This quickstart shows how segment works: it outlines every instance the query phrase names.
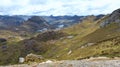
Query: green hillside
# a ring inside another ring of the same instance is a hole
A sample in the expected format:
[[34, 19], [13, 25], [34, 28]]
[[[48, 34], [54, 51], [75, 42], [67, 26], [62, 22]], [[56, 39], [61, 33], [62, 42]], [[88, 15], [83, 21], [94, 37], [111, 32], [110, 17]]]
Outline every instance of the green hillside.
[[[33, 53], [38, 55], [42, 55], [44, 58], [44, 60], [50, 59], [59, 60], [76, 60], [83, 59], [91, 57], [106, 56], [112, 58], [116, 57], [120, 57], [120, 24], [118, 21], [120, 19], [119, 17], [115, 18], [112, 19], [111, 17], [117, 16], [119, 15], [115, 13], [120, 13], [118, 12], [113, 12], [113, 13], [102, 18], [97, 20], [95, 20], [95, 17], [91, 16], [85, 18], [81, 23], [73, 25], [73, 26], [57, 31], [47, 31], [39, 34], [31, 38], [22, 40], [19, 41], [15, 39], [14, 42], [12, 42], [0, 43], [0, 64], [11, 64], [18, 63], [18, 58], [21, 57], [26, 57], [28, 54]], [[117, 23], [116, 21], [117, 20]]]

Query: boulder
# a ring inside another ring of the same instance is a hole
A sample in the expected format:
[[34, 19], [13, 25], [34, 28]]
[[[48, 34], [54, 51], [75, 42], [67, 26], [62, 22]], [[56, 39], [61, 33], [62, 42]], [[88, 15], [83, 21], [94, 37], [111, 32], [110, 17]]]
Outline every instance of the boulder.
[[68, 39], [70, 39], [74, 37], [75, 36], [67, 36]]
[[8, 41], [4, 38], [0, 38], [0, 43]]
[[41, 55], [38, 55], [31, 53], [29, 54], [25, 57], [25, 61], [28, 62], [38, 62], [44, 59]]
[[23, 57], [19, 57], [19, 63], [24, 63], [25, 59]]

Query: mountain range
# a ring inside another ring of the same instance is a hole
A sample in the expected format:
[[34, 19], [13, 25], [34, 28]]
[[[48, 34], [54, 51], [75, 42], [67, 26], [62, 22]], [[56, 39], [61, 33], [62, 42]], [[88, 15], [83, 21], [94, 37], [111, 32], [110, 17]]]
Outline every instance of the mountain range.
[[[5, 29], [11, 30], [15, 30], [17, 28], [21, 28], [19, 27], [23, 26], [21, 27], [26, 26], [27, 29], [27, 26], [31, 27], [30, 30], [33, 26], [34, 27], [35, 24], [35, 27], [37, 23], [37, 26], [39, 26], [35, 31], [34, 29], [35, 33], [37, 30], [41, 30], [45, 28], [49, 28], [48, 27], [52, 29], [54, 29], [66, 27], [73, 25], [73, 24], [81, 22], [85, 17], [88, 17], [86, 16], [76, 16], [78, 15], [72, 16], [30, 16], [19, 15], [15, 16], [0, 16], [0, 23], [1, 25], [0, 26], [2, 30]], [[105, 15], [99, 15], [94, 17], [96, 17], [96, 19], [98, 19], [104, 16]], [[31, 24], [33, 25], [30, 25]]]
[[[22, 17], [17, 16], [18, 20], [14, 19], [15, 20], [17, 20], [15, 22], [11, 22], [12, 24], [7, 26], [6, 20], [2, 19], [1, 24], [1, 29], [0, 31], [8, 31], [16, 34], [17, 39], [14, 39], [14, 37], [12, 42], [10, 38], [10, 40], [0, 41], [1, 42], [0, 47], [0, 64], [13, 64], [18, 63], [18, 58], [20, 57], [24, 57], [25, 59], [27, 55], [32, 53], [35, 54], [40, 55], [44, 57], [44, 59], [37, 61], [39, 60], [34, 57], [31, 58], [26, 62], [31, 61], [38, 62], [50, 59], [59, 60], [77, 60], [84, 59], [92, 57], [95, 57], [104, 56], [112, 58], [116, 57], [120, 57], [120, 13], [120, 9], [118, 9], [107, 15], [100, 15], [96, 16], [92, 15], [88, 16], [46, 16], [40, 16]], [[27, 33], [27, 35], [25, 36], [20, 36], [21, 34], [20, 35], [21, 31], [23, 34]], [[18, 24], [14, 24], [14, 23], [19, 22]], [[8, 34], [7, 34], [7, 35], [11, 36]], [[0, 39], [3, 40], [5, 39]], [[13, 58], [14, 56], [14, 60]]]

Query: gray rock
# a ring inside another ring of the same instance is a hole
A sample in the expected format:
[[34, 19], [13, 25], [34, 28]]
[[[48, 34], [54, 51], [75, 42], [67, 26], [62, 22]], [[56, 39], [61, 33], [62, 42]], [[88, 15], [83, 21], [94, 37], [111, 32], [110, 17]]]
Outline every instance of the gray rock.
[[75, 36], [67, 36], [68, 39], [70, 39], [74, 37]]
[[104, 27], [111, 23], [120, 23], [120, 9], [118, 9], [114, 11], [100, 24], [100, 27]]
[[40, 55], [38, 55], [30, 53], [31, 54], [28, 54], [25, 58], [26, 63], [27, 62], [31, 61], [34, 62], [39, 61], [45, 59]]

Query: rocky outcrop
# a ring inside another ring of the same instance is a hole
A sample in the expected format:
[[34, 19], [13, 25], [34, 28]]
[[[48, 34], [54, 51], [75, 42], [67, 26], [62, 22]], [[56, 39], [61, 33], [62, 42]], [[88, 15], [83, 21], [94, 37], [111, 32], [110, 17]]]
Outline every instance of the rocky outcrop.
[[59, 39], [64, 36], [68, 34], [62, 33], [64, 32], [54, 31], [47, 31], [45, 32], [44, 32], [38, 35], [36, 39], [40, 41], [46, 41]]
[[108, 20], [108, 22], [115, 22], [119, 23], [120, 21], [120, 9], [116, 9], [118, 10], [113, 11], [111, 15], [110, 13], [110, 16]]
[[120, 8], [114, 11], [108, 16], [106, 16], [107, 18], [103, 21], [102, 22], [100, 25], [102, 27], [104, 27], [111, 23], [120, 23]]
[[41, 55], [38, 55], [31, 53], [29, 54], [25, 57], [25, 61], [28, 62], [38, 62], [44, 59]]
[[0, 43], [6, 42], [7, 40], [3, 38], [0, 38]]

